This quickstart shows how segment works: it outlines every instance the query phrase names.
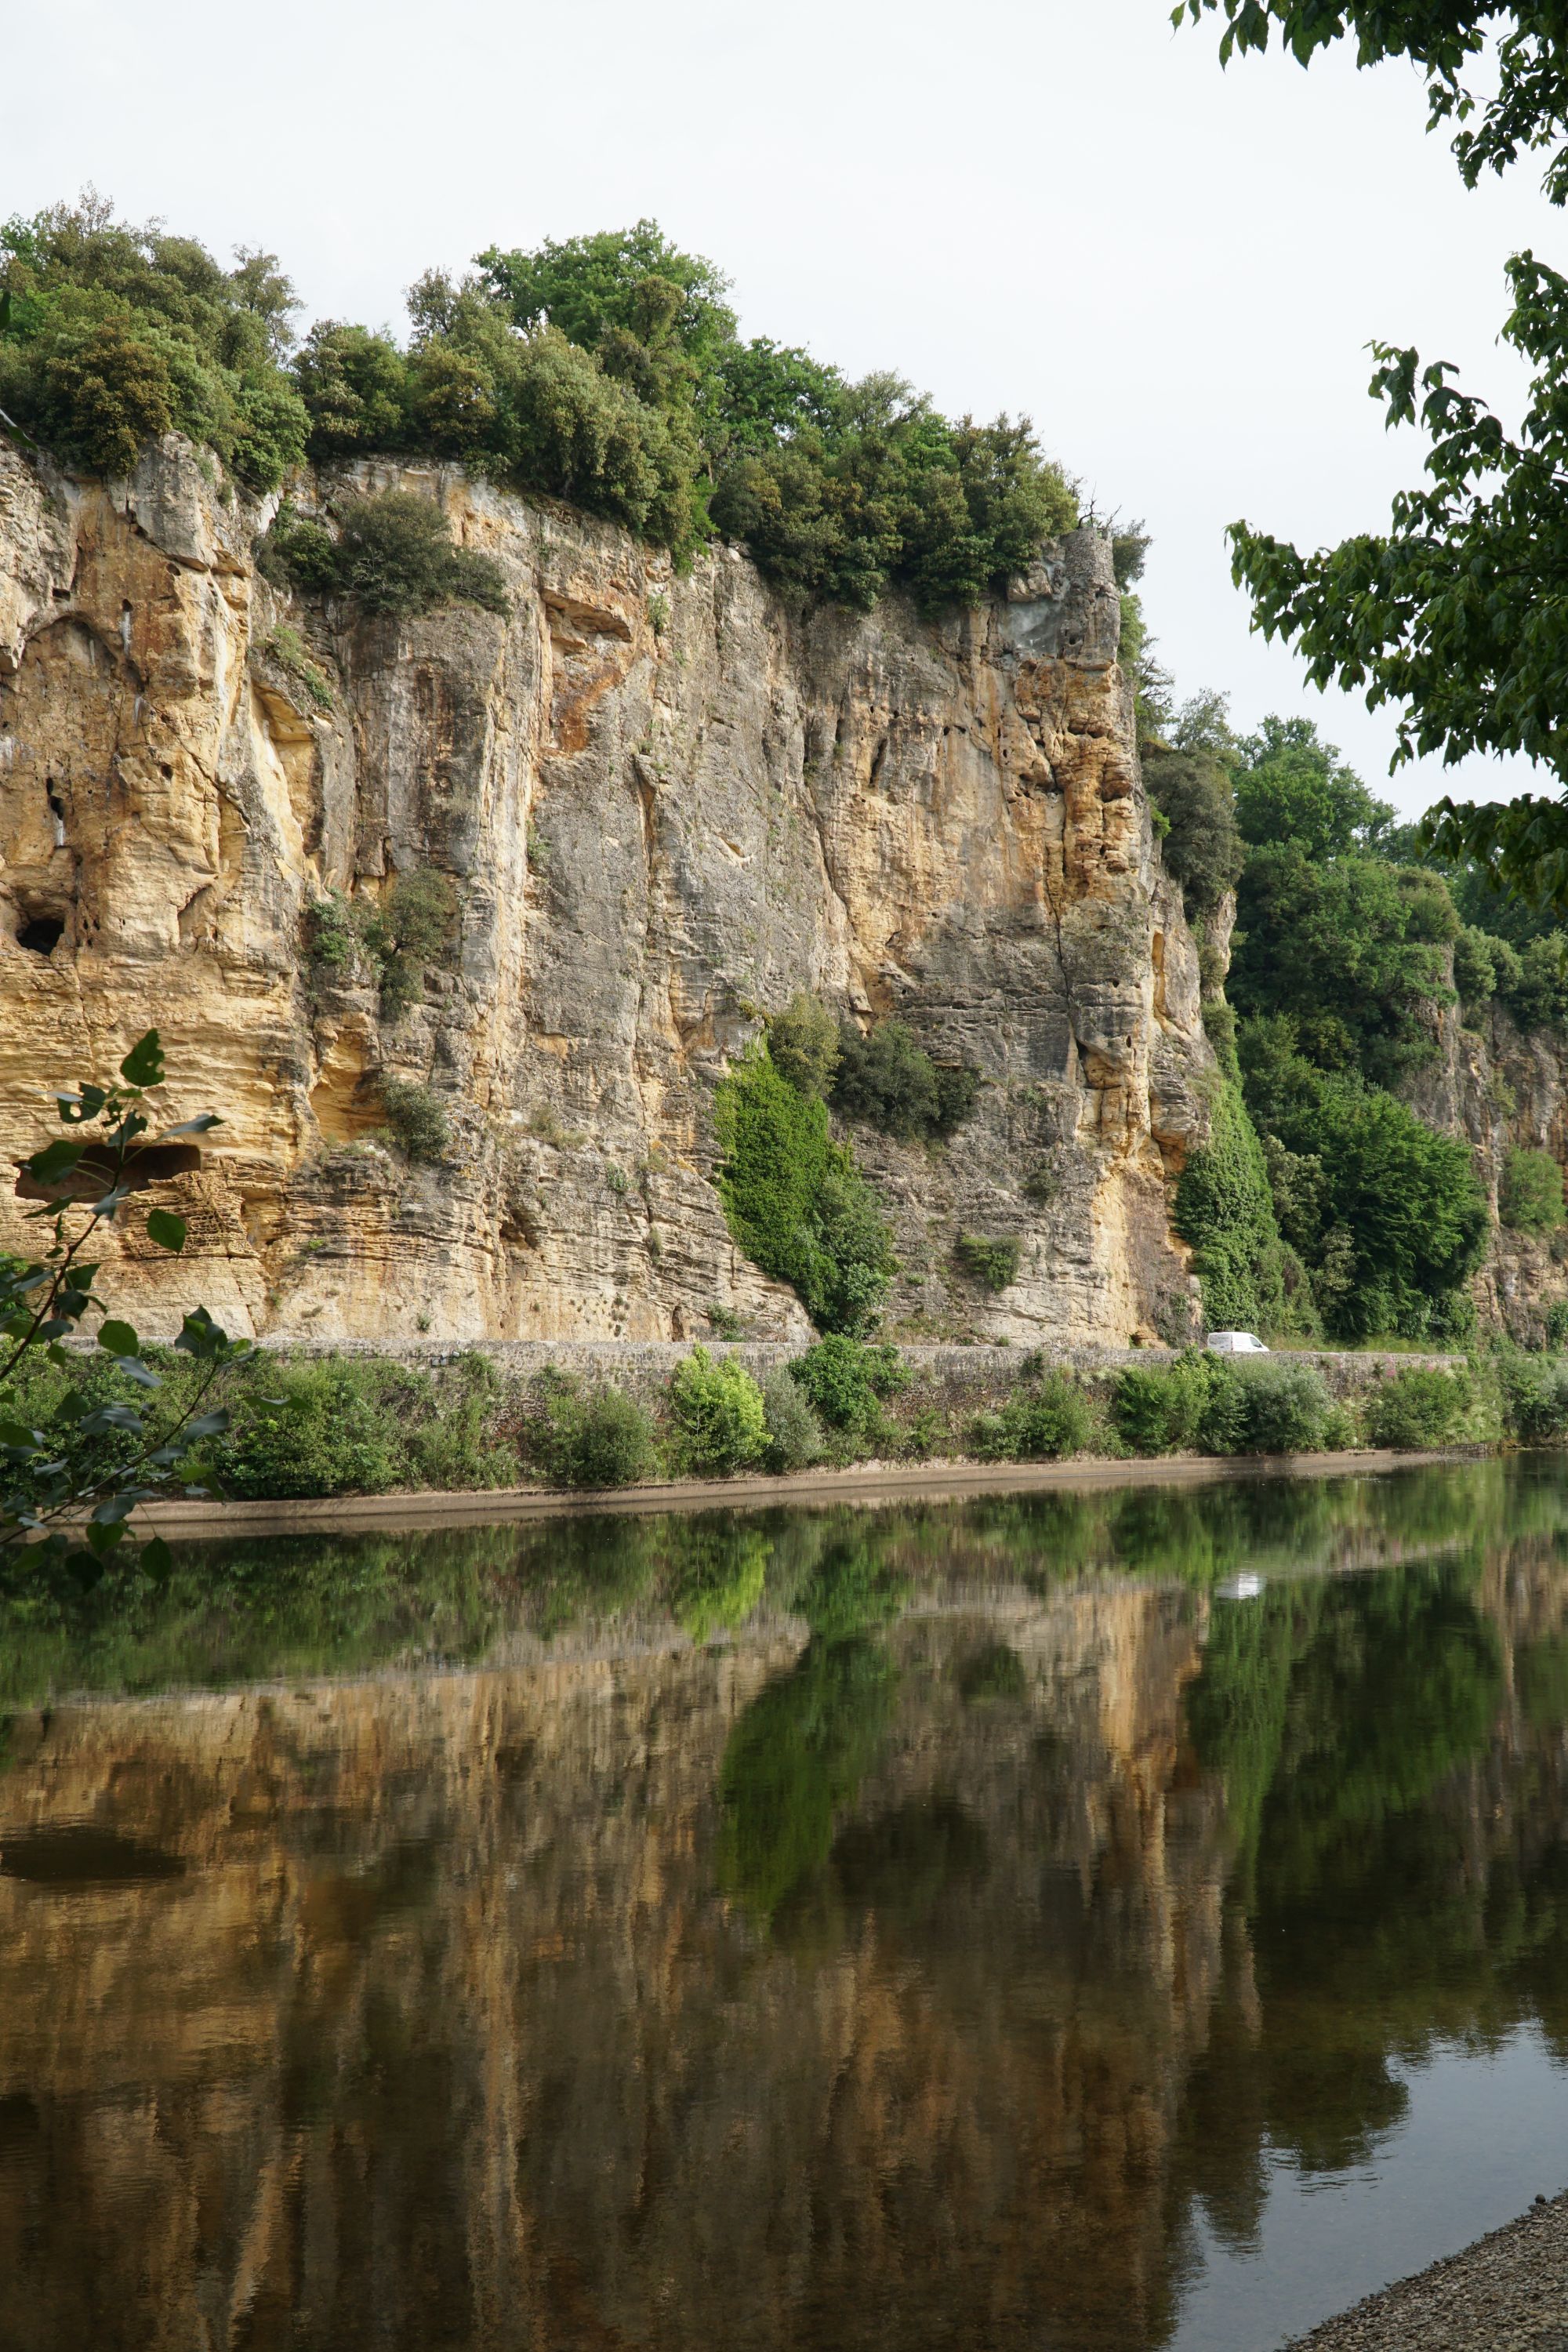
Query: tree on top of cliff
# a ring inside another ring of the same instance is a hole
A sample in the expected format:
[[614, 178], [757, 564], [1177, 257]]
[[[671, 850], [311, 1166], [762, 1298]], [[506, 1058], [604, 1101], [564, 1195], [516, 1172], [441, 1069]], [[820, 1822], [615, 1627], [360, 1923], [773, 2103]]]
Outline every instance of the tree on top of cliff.
[[308, 412], [281, 363], [289, 349], [293, 291], [270, 255], [242, 251], [227, 272], [196, 241], [114, 221], [110, 207], [89, 194], [75, 207], [61, 205], [0, 226], [0, 408], [26, 434], [87, 470], [124, 474], [147, 438], [175, 428], [207, 445], [251, 488], [269, 490], [305, 454]]
[[1042, 454], [1027, 419], [951, 420], [896, 375], [878, 373], [855, 384], [803, 350], [740, 335], [724, 278], [709, 260], [679, 251], [652, 222], [521, 250], [486, 249], [467, 278], [429, 271], [410, 289], [410, 345], [348, 320], [319, 320], [296, 352], [288, 323], [296, 298], [271, 255], [242, 252], [227, 272], [196, 242], [116, 222], [109, 206], [91, 197], [0, 228], [0, 418], [80, 470], [124, 475], [148, 439], [174, 428], [208, 446], [251, 488], [272, 489], [307, 455], [326, 462], [382, 452], [437, 455], [517, 489], [557, 498], [618, 523], [684, 561], [717, 530], [746, 543], [761, 569], [786, 592], [868, 609], [889, 589], [902, 589], [927, 613], [978, 603], [1031, 563], [1043, 540], [1077, 521], [1074, 485]]

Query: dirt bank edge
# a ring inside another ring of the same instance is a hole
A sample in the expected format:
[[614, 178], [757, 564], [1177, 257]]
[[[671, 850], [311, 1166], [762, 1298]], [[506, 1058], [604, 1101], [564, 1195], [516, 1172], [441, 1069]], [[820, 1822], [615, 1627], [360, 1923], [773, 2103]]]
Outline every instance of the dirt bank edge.
[[934, 1501], [1046, 1490], [1089, 1491], [1136, 1486], [1194, 1486], [1247, 1477], [1319, 1477], [1356, 1475], [1484, 1457], [1493, 1449], [1475, 1446], [1418, 1452], [1380, 1450], [1276, 1456], [1173, 1456], [1134, 1461], [1093, 1460], [986, 1465], [959, 1462], [861, 1465], [779, 1476], [753, 1475], [723, 1480], [688, 1480], [611, 1489], [405, 1490], [380, 1495], [277, 1501], [179, 1501], [145, 1506], [133, 1516], [137, 1527], [174, 1539], [232, 1535], [426, 1529], [572, 1516], [705, 1510], [779, 1504], [856, 1503], [869, 1506], [909, 1499]]

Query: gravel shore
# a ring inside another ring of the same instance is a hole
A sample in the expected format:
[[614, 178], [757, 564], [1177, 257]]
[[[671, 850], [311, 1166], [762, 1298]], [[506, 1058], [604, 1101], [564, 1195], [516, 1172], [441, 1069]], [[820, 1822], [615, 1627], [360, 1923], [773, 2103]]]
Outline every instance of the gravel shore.
[[1389, 2287], [1281, 2348], [1283, 2352], [1568, 2352], [1568, 2191], [1550, 2201], [1538, 2201], [1522, 2217], [1409, 2279]]

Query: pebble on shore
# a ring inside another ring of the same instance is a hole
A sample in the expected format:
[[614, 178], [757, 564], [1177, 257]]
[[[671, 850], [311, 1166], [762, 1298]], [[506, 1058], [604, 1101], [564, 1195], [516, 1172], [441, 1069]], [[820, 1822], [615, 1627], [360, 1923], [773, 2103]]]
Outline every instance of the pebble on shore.
[[1517, 2220], [1424, 2271], [1373, 2295], [1281, 2348], [1283, 2352], [1568, 2352], [1568, 2196], [1567, 2191], [1550, 2200], [1541, 2198]]

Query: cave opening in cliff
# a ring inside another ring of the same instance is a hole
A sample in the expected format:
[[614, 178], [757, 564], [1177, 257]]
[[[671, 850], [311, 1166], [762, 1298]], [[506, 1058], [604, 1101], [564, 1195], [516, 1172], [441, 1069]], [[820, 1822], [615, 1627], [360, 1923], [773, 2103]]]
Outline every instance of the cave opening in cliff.
[[54, 917], [38, 917], [25, 920], [16, 932], [17, 944], [24, 949], [47, 958], [51, 956], [63, 935], [65, 927], [62, 920]]

